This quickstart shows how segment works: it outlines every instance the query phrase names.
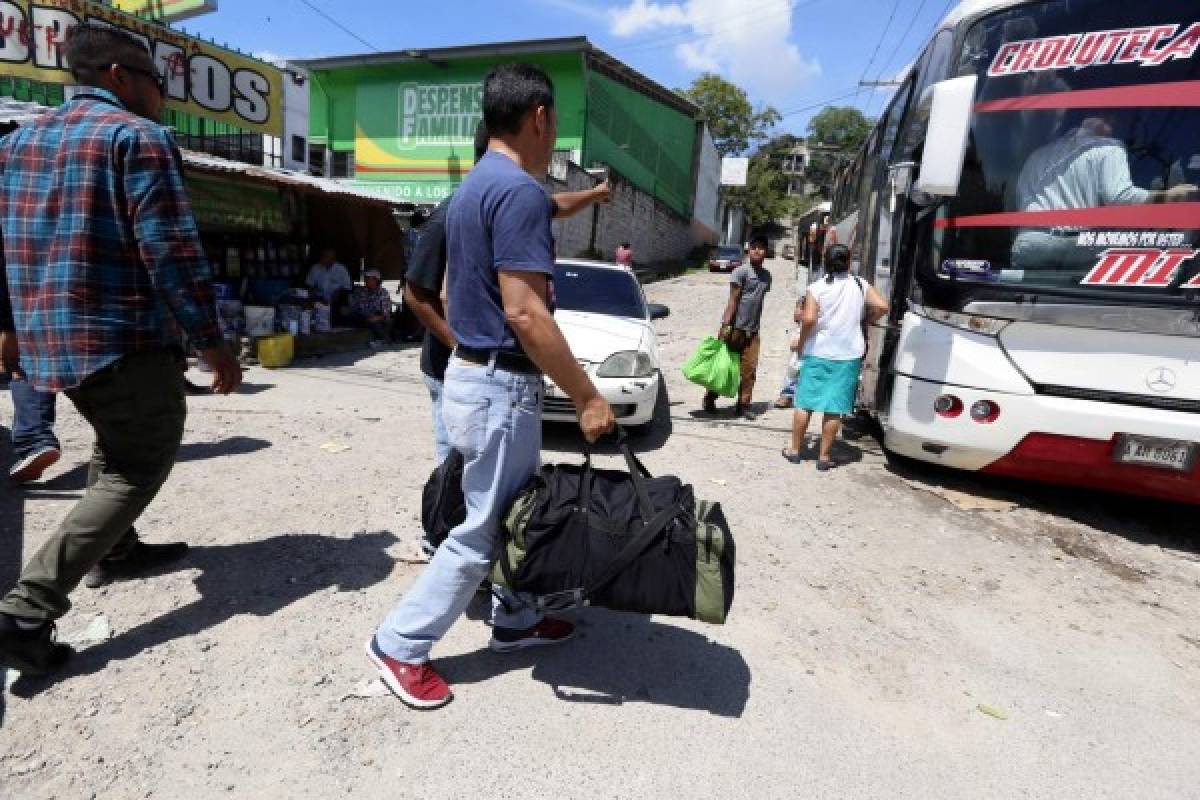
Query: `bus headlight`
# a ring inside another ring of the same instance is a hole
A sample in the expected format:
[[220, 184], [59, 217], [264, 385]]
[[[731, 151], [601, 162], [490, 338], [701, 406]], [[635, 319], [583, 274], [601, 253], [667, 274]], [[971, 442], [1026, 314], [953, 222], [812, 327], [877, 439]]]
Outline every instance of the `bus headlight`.
[[1009, 320], [945, 311], [937, 309], [926, 308], [922, 311], [929, 319], [967, 331], [987, 336], [996, 336], [1012, 322]]
[[620, 351], [608, 357], [597, 369], [596, 375], [603, 378], [648, 377], [655, 371], [649, 354], [639, 351]]

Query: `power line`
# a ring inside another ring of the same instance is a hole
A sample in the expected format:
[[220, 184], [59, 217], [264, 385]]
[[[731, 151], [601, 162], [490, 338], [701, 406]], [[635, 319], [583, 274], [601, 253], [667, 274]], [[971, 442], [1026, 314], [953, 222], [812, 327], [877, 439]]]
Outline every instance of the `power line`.
[[381, 49], [363, 38], [309, 0], [298, 0], [303, 4], [340, 30], [372, 50], [382, 53]]
[[[900, 0], [894, 0], [891, 12], [876, 44], [860, 78], [860, 83], [866, 80], [868, 73], [876, 58], [898, 10]], [[856, 91], [854, 103], [857, 104], [857, 97], [858, 93]]]
[[810, 104], [800, 107], [788, 110], [780, 113], [781, 119], [790, 116], [824, 106], [829, 104], [855, 95], [857, 89], [853, 89], [847, 88], [844, 93]]
[[[916, 9], [911, 16], [908, 24], [899, 38], [890, 55], [880, 68], [875, 81], [877, 85], [882, 82], [884, 74], [888, 71], [896, 56], [912, 31], [925, 5], [928, 0], [920, 0]], [[873, 92], [868, 101], [867, 110], [869, 116], [878, 92]]]

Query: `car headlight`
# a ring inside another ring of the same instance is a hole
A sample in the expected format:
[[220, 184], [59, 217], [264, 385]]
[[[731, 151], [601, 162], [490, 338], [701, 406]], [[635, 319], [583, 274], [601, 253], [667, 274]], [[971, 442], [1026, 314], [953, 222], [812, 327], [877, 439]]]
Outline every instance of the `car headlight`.
[[607, 378], [634, 377], [650, 377], [654, 371], [653, 363], [648, 353], [637, 351], [621, 351], [609, 356], [599, 367], [596, 372], [596, 376]]

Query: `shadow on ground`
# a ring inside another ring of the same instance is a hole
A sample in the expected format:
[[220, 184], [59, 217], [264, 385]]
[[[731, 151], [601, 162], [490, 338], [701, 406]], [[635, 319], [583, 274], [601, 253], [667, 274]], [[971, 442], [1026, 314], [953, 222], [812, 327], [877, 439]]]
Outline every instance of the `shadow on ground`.
[[[192, 442], [181, 445], [175, 463], [204, 460], [227, 456], [243, 455], [257, 452], [272, 446], [272, 442], [261, 438], [242, 436], [236, 436], [210, 442]], [[28, 485], [31, 494], [41, 497], [46, 497], [46, 492], [69, 492], [84, 490], [87, 484], [88, 462], [83, 462], [49, 480]]]
[[11, 687], [14, 695], [28, 698], [63, 680], [100, 671], [110, 663], [135, 657], [144, 650], [183, 637], [200, 633], [239, 615], [270, 616], [301, 599], [333, 587], [342, 592], [359, 592], [389, 577], [394, 561], [385, 551], [398, 540], [390, 531], [378, 531], [342, 538], [312, 534], [285, 534], [257, 541], [229, 545], [192, 547], [186, 559], [171, 566], [176, 570], [199, 569], [194, 582], [200, 598], [120, 634], [110, 640], [78, 652], [61, 672], [42, 678], [21, 678]]
[[645, 703], [702, 711], [721, 717], [740, 717], [746, 708], [752, 679], [750, 668], [739, 651], [711, 640], [704, 635], [641, 615], [589, 609], [578, 616], [579, 633], [575, 641], [561, 647], [539, 649], [516, 654], [499, 655], [486, 650], [437, 660], [437, 668], [452, 685], [479, 683], [511, 671], [532, 668], [532, 679], [549, 685], [557, 697], [566, 702], [618, 705], [629, 703]]
[[277, 385], [270, 383], [256, 383], [243, 381], [235, 391], [235, 394], [242, 395], [255, 395], [275, 388]]
[[962, 471], [889, 454], [886, 468], [893, 476], [918, 487], [944, 488], [974, 496], [1012, 503], [1075, 522], [1140, 544], [1157, 546], [1186, 553], [1200, 554], [1200, 525], [1196, 524], [1198, 506], [1166, 502], [1105, 491], [1055, 485]]

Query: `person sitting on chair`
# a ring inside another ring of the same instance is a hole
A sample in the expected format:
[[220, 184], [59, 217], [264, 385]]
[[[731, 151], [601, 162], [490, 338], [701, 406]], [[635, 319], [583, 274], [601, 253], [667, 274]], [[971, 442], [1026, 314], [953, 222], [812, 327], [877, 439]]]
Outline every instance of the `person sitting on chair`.
[[382, 285], [380, 272], [375, 269], [368, 269], [364, 274], [364, 285], [354, 287], [350, 299], [351, 317], [356, 323], [369, 329], [371, 333], [371, 347], [379, 347], [389, 339], [392, 300], [390, 294]]

